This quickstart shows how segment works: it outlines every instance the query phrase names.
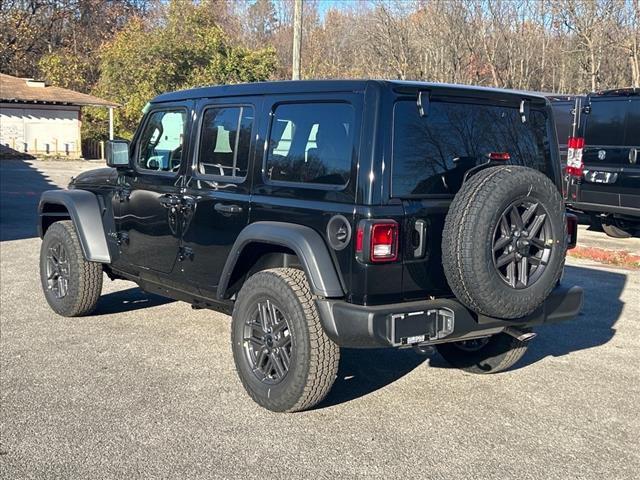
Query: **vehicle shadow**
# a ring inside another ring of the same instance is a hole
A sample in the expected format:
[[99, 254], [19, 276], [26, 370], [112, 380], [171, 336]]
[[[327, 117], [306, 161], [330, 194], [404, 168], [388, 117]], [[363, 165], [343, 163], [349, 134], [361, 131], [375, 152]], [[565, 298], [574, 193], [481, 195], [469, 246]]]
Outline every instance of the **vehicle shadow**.
[[162, 305], [173, 302], [175, 300], [146, 292], [137, 287], [133, 287], [128, 289], [101, 295], [95, 310], [92, 315], [96, 316], [128, 312]]
[[376, 349], [346, 349], [341, 349], [341, 355], [337, 378], [328, 396], [316, 408], [321, 409], [350, 401], [371, 393], [392, 383], [406, 375], [426, 361], [429, 357], [418, 353], [411, 349], [405, 349], [401, 350], [388, 348]]
[[0, 164], [0, 241], [15, 240], [35, 237], [37, 233], [37, 209], [40, 196], [43, 191], [59, 188], [51, 182], [40, 172], [25, 161], [18, 159], [1, 159]]
[[[570, 285], [581, 285], [584, 289], [584, 304], [581, 314], [574, 320], [560, 323], [541, 326], [535, 329], [538, 334], [522, 360], [515, 365], [513, 369], [522, 368], [537, 362], [549, 356], [559, 357], [581, 350], [598, 347], [605, 344], [612, 339], [616, 331], [614, 327], [621, 314], [624, 304], [620, 298], [627, 281], [627, 274], [586, 267], [566, 266], [563, 284]], [[394, 382], [418, 367], [428, 359], [429, 368], [452, 368], [438, 353], [429, 358], [412, 350], [380, 349], [367, 350], [355, 349], [342, 349], [338, 375], [332, 390], [327, 397], [317, 408], [324, 408], [353, 400], [373, 392]]]
[[595, 268], [566, 266], [563, 283], [570, 285], [574, 284], [582, 286], [584, 290], [584, 302], [581, 314], [575, 319], [571, 321], [539, 327], [534, 330], [538, 335], [533, 341], [522, 360], [516, 364], [514, 368], [521, 368], [537, 362], [548, 356], [559, 357], [576, 351], [598, 347], [610, 341], [616, 333], [615, 325], [621, 315], [624, 303], [620, 298], [627, 281], [626, 273], [607, 271]]

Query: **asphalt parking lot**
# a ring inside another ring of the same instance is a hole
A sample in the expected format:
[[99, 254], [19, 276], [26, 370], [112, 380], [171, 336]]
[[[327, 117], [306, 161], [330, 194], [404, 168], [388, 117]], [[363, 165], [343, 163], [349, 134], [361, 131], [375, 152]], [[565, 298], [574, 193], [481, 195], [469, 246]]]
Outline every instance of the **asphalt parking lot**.
[[107, 282], [95, 316], [72, 319], [58, 317], [49, 309], [40, 290], [38, 271], [39, 238], [35, 238], [35, 206], [40, 191], [65, 183], [69, 176], [89, 166], [77, 163], [0, 161], [2, 179], [0, 265], [0, 477], [8, 479], [89, 478], [379, 478], [612, 479], [638, 478], [640, 456], [640, 271], [606, 267], [589, 261], [569, 260], [564, 283], [582, 285], [587, 293], [582, 315], [571, 322], [541, 328], [523, 360], [511, 371], [491, 376], [477, 376], [450, 369], [438, 355], [428, 358], [411, 351], [383, 350], [343, 350], [337, 383], [325, 402], [313, 411], [284, 415], [262, 410], [248, 398], [236, 376], [230, 348], [229, 316], [152, 296], [124, 281]]

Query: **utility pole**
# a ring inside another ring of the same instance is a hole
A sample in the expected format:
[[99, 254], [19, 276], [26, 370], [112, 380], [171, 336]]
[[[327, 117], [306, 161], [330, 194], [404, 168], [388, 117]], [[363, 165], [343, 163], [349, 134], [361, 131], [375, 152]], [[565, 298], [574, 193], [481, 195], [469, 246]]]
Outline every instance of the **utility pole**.
[[294, 7], [293, 32], [293, 47], [292, 70], [292, 80], [300, 80], [301, 62], [302, 27], [303, 0], [295, 0]]

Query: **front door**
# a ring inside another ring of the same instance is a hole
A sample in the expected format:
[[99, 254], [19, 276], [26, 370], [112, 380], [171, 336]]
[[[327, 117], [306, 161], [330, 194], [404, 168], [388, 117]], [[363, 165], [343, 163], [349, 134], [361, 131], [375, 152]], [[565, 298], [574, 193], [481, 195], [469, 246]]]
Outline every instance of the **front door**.
[[236, 238], [249, 221], [251, 169], [255, 147], [256, 114], [259, 110], [259, 100], [245, 97], [240, 100], [229, 99], [201, 102], [198, 108], [199, 121], [192, 174], [186, 179], [184, 191], [183, 240], [179, 261], [183, 280], [191, 290], [209, 298], [214, 298], [224, 265]]
[[180, 173], [182, 163], [187, 154], [187, 141], [189, 111], [183, 106], [164, 107], [151, 111], [146, 115], [141, 131], [132, 147], [133, 169], [120, 173], [114, 201], [116, 205], [116, 233], [120, 251], [118, 266], [144, 277], [172, 273], [178, 255], [181, 223], [180, 187], [183, 178]]

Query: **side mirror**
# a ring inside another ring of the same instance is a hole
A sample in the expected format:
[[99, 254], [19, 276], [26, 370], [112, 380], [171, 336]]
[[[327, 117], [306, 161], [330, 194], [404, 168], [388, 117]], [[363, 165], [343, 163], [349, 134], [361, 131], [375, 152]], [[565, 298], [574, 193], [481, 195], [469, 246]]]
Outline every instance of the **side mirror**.
[[129, 142], [125, 140], [109, 140], [106, 144], [105, 153], [107, 166], [115, 168], [128, 168], [130, 164], [129, 155]]

